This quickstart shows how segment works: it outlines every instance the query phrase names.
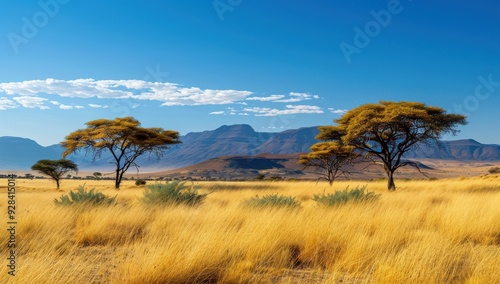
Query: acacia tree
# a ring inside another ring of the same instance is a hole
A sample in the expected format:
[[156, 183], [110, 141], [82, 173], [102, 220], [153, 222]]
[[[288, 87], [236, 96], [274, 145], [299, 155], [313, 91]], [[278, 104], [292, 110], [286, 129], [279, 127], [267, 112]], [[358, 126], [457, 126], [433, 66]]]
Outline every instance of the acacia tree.
[[466, 116], [457, 114], [447, 114], [444, 109], [417, 102], [395, 102], [381, 101], [377, 104], [366, 104], [353, 109], [344, 114], [340, 119], [335, 120], [337, 126], [325, 126], [319, 127], [320, 133], [315, 137], [320, 140], [337, 140], [346, 145], [350, 145], [361, 151], [374, 162], [379, 161], [383, 167], [388, 178], [388, 188], [391, 192], [396, 189], [394, 181], [394, 172], [401, 167], [409, 165], [418, 168], [417, 164], [411, 161], [401, 160], [404, 154], [420, 143], [437, 142], [440, 136], [445, 133], [451, 133], [455, 135], [458, 131], [453, 127], [466, 124]]
[[93, 175], [96, 180], [98, 180], [102, 177], [102, 173], [98, 172], [94, 172]]
[[49, 176], [56, 181], [57, 189], [59, 189], [60, 185], [60, 180], [64, 174], [69, 173], [67, 172], [73, 171], [78, 172], [78, 168], [76, 164], [69, 160], [64, 159], [56, 160], [51, 160], [43, 159], [45, 160], [40, 160], [31, 167], [32, 170], [38, 171]]
[[159, 160], [163, 155], [163, 151], [169, 148], [169, 145], [180, 143], [179, 139], [179, 135], [177, 131], [167, 130], [160, 128], [146, 128], [140, 127], [140, 122], [132, 117], [125, 117], [112, 120], [102, 119], [94, 120], [86, 123], [87, 128], [78, 130], [69, 134], [61, 144], [66, 149], [62, 156], [65, 157], [70, 154], [83, 149], [89, 152], [93, 153], [93, 160], [99, 159], [104, 151], [110, 151], [114, 161], [110, 163], [115, 164], [115, 188], [119, 189], [124, 174], [133, 164], [138, 170], [139, 166], [134, 162], [138, 157], [144, 154], [155, 155]]
[[317, 143], [311, 146], [311, 152], [305, 155], [301, 155], [298, 163], [304, 165], [304, 169], [311, 167], [315, 168], [321, 174], [321, 178], [328, 180], [330, 185], [332, 185], [334, 181], [339, 175], [348, 173], [343, 166], [352, 162], [358, 155], [354, 150], [354, 146], [345, 146], [340, 143], [340, 140], [335, 142], [323, 142]]

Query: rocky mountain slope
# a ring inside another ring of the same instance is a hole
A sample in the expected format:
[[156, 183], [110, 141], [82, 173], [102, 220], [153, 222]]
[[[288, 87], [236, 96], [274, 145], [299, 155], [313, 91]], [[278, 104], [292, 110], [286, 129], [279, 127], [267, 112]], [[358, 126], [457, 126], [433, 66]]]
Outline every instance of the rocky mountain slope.
[[[309, 147], [317, 142], [314, 137], [319, 133], [316, 127], [309, 127], [297, 129], [292, 129], [277, 133], [256, 132], [250, 125], [240, 124], [242, 125], [225, 125], [213, 130], [189, 133], [180, 137], [182, 144], [175, 145], [165, 152], [163, 157], [159, 161], [153, 156], [140, 157], [137, 162], [141, 167], [141, 171], [166, 170], [188, 166], [214, 158], [229, 156], [252, 156], [262, 154], [293, 154], [309, 151]], [[466, 161], [500, 161], [500, 145], [486, 145], [470, 139], [468, 140], [445, 141], [423, 145], [413, 151], [409, 152], [405, 157], [409, 159], [421, 158], [432, 159]], [[38, 159], [59, 159], [63, 150], [59, 144], [46, 147], [41, 146], [34, 141], [26, 138], [12, 137], [0, 137], [0, 169], [21, 170], [28, 170]], [[67, 157], [76, 162], [81, 169], [111, 169], [109, 154], [104, 156], [92, 163], [92, 157], [81, 152]]]

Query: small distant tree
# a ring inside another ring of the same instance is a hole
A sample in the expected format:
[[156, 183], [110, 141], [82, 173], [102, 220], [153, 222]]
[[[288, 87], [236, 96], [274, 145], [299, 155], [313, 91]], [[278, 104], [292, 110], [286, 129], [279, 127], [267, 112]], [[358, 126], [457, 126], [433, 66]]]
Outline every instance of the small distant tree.
[[355, 158], [359, 156], [354, 150], [354, 146], [345, 146], [338, 142], [322, 142], [314, 144], [311, 148], [311, 152], [305, 155], [301, 155], [298, 163], [304, 165], [304, 169], [311, 167], [316, 169], [316, 172], [322, 176], [320, 178], [327, 180], [331, 186], [335, 179], [342, 174], [346, 175], [348, 173], [344, 166], [351, 163]]
[[58, 160], [44, 160], [40, 160], [31, 167], [31, 169], [47, 175], [56, 181], [57, 189], [61, 188], [60, 187], [60, 180], [63, 176], [65, 174], [72, 171], [78, 172], [78, 168], [75, 163], [69, 160], [64, 159]]
[[496, 174], [500, 173], [500, 167], [493, 167], [491, 168], [490, 168], [488, 172], [491, 174]]
[[98, 172], [94, 172], [93, 175], [94, 176], [96, 180], [98, 180], [102, 177], [102, 173]]
[[84, 149], [93, 153], [94, 160], [100, 157], [103, 152], [108, 151], [111, 153], [115, 167], [115, 188], [119, 189], [124, 173], [132, 166], [139, 167], [135, 162], [138, 157], [144, 154], [154, 154], [158, 159], [163, 156], [163, 151], [169, 148], [171, 144], [182, 143], [178, 140], [179, 136], [178, 131], [166, 130], [159, 128], [146, 128], [140, 127], [140, 122], [132, 117], [125, 117], [123, 118], [117, 118], [113, 120], [103, 119], [94, 120], [86, 123], [87, 128], [78, 130], [69, 134], [61, 144], [66, 149], [62, 156], [65, 157], [74, 152]]
[[265, 175], [264, 174], [259, 174], [255, 179], [255, 180], [261, 181], [265, 179]]
[[446, 132], [455, 135], [458, 131], [454, 126], [466, 124], [466, 116], [457, 114], [448, 114], [444, 109], [417, 102], [394, 102], [382, 101], [377, 104], [368, 104], [362, 105], [347, 112], [339, 119], [335, 120], [337, 126], [319, 126], [320, 133], [315, 138], [326, 141], [341, 141], [343, 145], [349, 145], [354, 147], [374, 162], [381, 164], [386, 172], [388, 180], [388, 188], [391, 192], [396, 189], [394, 181], [394, 174], [397, 169], [409, 165], [418, 168], [416, 163], [402, 159], [404, 154], [419, 144], [428, 142], [429, 140], [438, 142], [439, 137]]

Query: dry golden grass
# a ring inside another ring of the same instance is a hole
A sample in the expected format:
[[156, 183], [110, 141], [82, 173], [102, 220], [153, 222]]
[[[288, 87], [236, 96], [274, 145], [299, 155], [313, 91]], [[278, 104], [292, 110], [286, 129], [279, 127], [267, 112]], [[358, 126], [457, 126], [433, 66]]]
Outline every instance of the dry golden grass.
[[[207, 182], [195, 183], [204, 192], [212, 192], [200, 207], [175, 206], [150, 208], [138, 202], [143, 190], [126, 181], [120, 191], [113, 190], [113, 181], [86, 181], [86, 188], [96, 188], [108, 195], [117, 195], [117, 206], [83, 209], [55, 207], [53, 199], [79, 186], [83, 181], [64, 180], [60, 191], [54, 190], [54, 184], [48, 180], [17, 180], [18, 223], [17, 227], [18, 259], [17, 276], [7, 276], [7, 267], [2, 263], [0, 270], [0, 283], [500, 283], [500, 175], [451, 179], [431, 181], [397, 181], [397, 192], [386, 192], [385, 181], [348, 181], [336, 183], [331, 189], [326, 183], [302, 182]], [[382, 195], [376, 203], [350, 204], [334, 208], [321, 208], [311, 199], [313, 194], [355, 187], [359, 185]], [[302, 203], [302, 209], [254, 209], [241, 206], [242, 201], [253, 196], [273, 193], [294, 196]], [[0, 211], [6, 219], [6, 180], [0, 180]], [[4, 262], [7, 255], [6, 238], [2, 237], [0, 253]]]

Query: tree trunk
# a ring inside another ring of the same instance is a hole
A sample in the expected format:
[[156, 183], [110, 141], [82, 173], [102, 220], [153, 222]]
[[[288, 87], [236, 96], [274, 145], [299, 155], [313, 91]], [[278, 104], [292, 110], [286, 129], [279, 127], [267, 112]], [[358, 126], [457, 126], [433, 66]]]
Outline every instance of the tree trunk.
[[119, 189], [121, 179], [120, 176], [120, 170], [118, 169], [116, 170], [115, 183], [115, 189]]
[[395, 183], [394, 180], [394, 172], [393, 170], [389, 170], [385, 172], [387, 172], [388, 180], [388, 190], [391, 191], [395, 191], [396, 189]]
[[55, 179], [57, 188], [58, 190], [60, 188], [60, 184], [59, 179]]

